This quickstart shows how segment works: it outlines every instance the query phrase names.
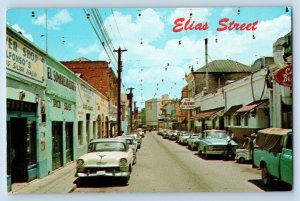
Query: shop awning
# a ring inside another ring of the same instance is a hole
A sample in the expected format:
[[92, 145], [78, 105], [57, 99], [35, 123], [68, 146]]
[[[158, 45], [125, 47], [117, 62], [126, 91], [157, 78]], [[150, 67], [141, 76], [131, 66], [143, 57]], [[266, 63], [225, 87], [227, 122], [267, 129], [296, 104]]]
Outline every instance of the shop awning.
[[195, 119], [202, 119], [209, 118], [215, 114], [216, 113], [224, 109], [223, 107], [221, 108], [217, 108], [203, 111], [199, 111], [201, 112], [195, 115]]
[[221, 109], [221, 110], [213, 114], [210, 118], [210, 119], [214, 119], [218, 117], [222, 117], [224, 114], [224, 109]]
[[236, 111], [242, 107], [242, 105], [233, 105], [235, 106], [231, 106], [224, 114], [224, 116], [228, 116], [233, 115]]
[[248, 112], [254, 109], [260, 105], [266, 102], [268, 100], [264, 100], [260, 101], [255, 101], [243, 107], [239, 108], [236, 112], [237, 113], [243, 113]]

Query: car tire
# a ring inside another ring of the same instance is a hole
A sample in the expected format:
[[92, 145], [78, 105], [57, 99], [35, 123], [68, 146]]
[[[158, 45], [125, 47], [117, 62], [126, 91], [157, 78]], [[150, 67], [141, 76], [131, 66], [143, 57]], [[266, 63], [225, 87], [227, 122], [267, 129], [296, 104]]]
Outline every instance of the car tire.
[[273, 178], [268, 171], [268, 170], [265, 164], [261, 169], [262, 169], [261, 174], [261, 176], [263, 184], [267, 186], [271, 186], [273, 182]]
[[123, 185], [127, 185], [129, 181], [130, 177], [130, 176], [126, 177], [120, 177], [120, 183]]
[[242, 164], [246, 162], [245, 158], [243, 157], [241, 157], [237, 160], [239, 161], [237, 162]]
[[204, 148], [203, 151], [204, 153], [203, 154], [205, 159], [208, 159], [208, 155], [206, 151], [206, 148]]

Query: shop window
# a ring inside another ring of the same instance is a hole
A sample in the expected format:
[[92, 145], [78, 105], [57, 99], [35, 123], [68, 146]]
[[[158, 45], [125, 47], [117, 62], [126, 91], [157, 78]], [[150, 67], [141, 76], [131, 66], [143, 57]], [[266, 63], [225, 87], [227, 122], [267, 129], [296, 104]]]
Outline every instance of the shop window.
[[235, 118], [235, 125], [237, 126], [241, 126], [241, 115], [236, 115]]
[[78, 143], [79, 145], [83, 145], [83, 121], [79, 121], [78, 124]]
[[227, 118], [228, 124], [229, 125], [231, 125], [231, 118], [230, 114]]
[[244, 126], [248, 126], [249, 116], [249, 114], [245, 114], [244, 117]]
[[93, 121], [93, 138], [96, 139], [97, 138], [96, 133], [96, 121]]

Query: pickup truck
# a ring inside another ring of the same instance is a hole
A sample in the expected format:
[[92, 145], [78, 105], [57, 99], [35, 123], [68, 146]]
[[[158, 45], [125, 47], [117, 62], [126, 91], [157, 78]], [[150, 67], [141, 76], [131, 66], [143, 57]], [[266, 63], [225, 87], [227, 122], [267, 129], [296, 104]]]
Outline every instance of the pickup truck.
[[254, 148], [253, 153], [253, 166], [261, 168], [261, 177], [264, 185], [268, 186], [272, 185], [275, 178], [292, 186], [293, 180], [293, 159], [292, 130], [288, 129], [276, 128], [268, 128], [259, 131], [256, 140], [257, 148]]

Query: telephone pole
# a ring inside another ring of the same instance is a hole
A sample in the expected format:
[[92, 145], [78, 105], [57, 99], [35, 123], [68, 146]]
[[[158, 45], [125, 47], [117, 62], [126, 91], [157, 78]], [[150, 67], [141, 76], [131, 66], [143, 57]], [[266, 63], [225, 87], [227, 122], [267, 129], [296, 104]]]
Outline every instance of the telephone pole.
[[130, 133], [132, 130], [132, 103], [133, 95], [132, 90], [135, 89], [131, 87], [129, 88], [128, 88], [130, 92], [128, 95], [129, 101], [130, 115]]
[[118, 53], [118, 78], [117, 82], [118, 84], [117, 88], [118, 92], [117, 101], [118, 102], [117, 105], [117, 135], [121, 135], [121, 79], [122, 65], [121, 56], [122, 52], [128, 51], [126, 50], [121, 50], [120, 46], [118, 49], [113, 51]]

